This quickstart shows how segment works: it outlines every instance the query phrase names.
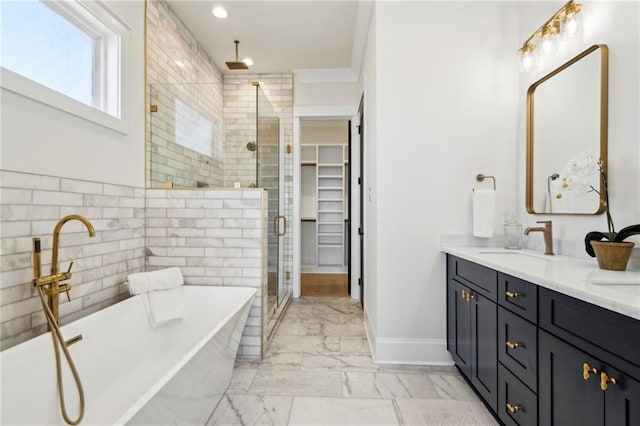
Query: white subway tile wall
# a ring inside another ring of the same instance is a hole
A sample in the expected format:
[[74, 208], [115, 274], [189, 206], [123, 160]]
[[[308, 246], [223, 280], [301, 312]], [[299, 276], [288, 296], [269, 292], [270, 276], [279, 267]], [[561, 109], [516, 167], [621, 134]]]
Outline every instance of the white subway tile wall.
[[60, 299], [61, 323], [65, 324], [115, 303], [127, 297], [127, 290], [124, 284], [127, 274], [145, 270], [144, 228], [144, 189], [55, 177], [4, 171], [0, 171], [0, 199], [1, 203], [0, 232], [2, 262], [0, 268], [0, 347], [4, 349], [43, 333], [46, 329], [45, 320], [38, 296], [31, 282], [33, 278], [32, 257], [32, 236], [42, 237], [42, 273], [47, 274], [51, 266], [52, 231], [58, 220], [67, 215], [79, 214], [89, 218], [97, 234], [91, 239], [83, 225], [77, 221], [66, 222], [60, 234], [59, 269], [66, 270], [70, 261], [74, 261], [70, 303], [63, 295]]
[[5, 349], [47, 331], [39, 300], [32, 286], [32, 236], [42, 236], [42, 270], [45, 275], [50, 270], [52, 231], [59, 219], [70, 214], [79, 214], [89, 218], [97, 233], [92, 239], [80, 222], [70, 221], [63, 227], [60, 239], [60, 269], [65, 269], [70, 261], [74, 261], [70, 303], [62, 296], [60, 308], [61, 323], [66, 324], [129, 297], [125, 284], [128, 273], [179, 265], [189, 285], [247, 286], [259, 289], [240, 346], [239, 355], [245, 357], [260, 357], [262, 348], [263, 325], [262, 294], [266, 294], [267, 276], [267, 195], [262, 189], [235, 189], [153, 190], [0, 170], [0, 197], [1, 205], [0, 228], [1, 255], [0, 274], [0, 348]]
[[245, 357], [261, 357], [261, 335], [266, 335], [262, 330], [264, 322], [261, 318], [262, 297], [266, 290], [266, 223], [261, 218], [266, 216], [266, 192], [260, 189], [209, 189], [199, 190], [177, 189], [171, 190], [148, 188], [146, 202], [147, 209], [146, 228], [148, 232], [146, 240], [147, 271], [170, 266], [180, 266], [187, 284], [198, 285], [236, 286], [252, 287], [258, 289], [240, 344], [239, 355]]
[[[223, 187], [222, 164], [224, 153], [223, 126], [222, 75], [208, 55], [165, 1], [149, 0], [147, 4], [147, 34], [146, 43], [147, 65], [147, 90], [150, 104], [157, 105], [157, 111], [147, 115], [147, 187], [163, 187], [165, 182], [172, 182], [179, 187], [194, 187], [204, 184], [214, 187]], [[195, 141], [199, 142], [199, 148], [192, 146]]]

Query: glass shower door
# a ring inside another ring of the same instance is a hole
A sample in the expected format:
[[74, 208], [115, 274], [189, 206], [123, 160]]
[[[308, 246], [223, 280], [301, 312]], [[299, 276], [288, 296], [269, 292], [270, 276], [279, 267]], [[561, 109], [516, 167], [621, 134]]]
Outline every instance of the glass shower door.
[[285, 217], [280, 214], [280, 118], [264, 94], [261, 88], [257, 85], [257, 162], [256, 166], [257, 186], [267, 189], [268, 203], [268, 284], [267, 301], [268, 317], [270, 318], [278, 307], [281, 277], [281, 261], [280, 238], [285, 233], [286, 227]]

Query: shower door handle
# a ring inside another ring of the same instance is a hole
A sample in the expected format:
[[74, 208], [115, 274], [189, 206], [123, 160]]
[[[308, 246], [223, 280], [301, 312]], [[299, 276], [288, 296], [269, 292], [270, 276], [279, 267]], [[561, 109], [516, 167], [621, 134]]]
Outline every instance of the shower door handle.
[[[286, 235], [287, 221], [286, 217], [281, 215], [279, 216], [275, 216], [273, 221], [274, 235], [277, 236], [282, 236]], [[284, 223], [284, 230], [281, 234], [279, 231], [279, 219], [283, 219]]]

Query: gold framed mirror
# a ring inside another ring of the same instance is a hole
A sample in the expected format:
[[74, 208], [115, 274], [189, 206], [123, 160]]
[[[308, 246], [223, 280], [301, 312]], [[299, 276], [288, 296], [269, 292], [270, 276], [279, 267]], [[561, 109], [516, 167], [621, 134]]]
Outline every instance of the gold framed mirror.
[[[551, 188], [558, 184], [561, 171], [570, 159], [585, 154], [601, 160], [603, 172], [607, 172], [608, 96], [608, 46], [601, 44], [592, 46], [531, 85], [527, 93], [526, 116], [526, 210], [531, 214], [595, 215], [604, 212], [603, 196], [594, 191], [584, 194], [571, 194], [556, 199]], [[602, 183], [598, 173], [594, 173], [587, 182], [603, 194]]]

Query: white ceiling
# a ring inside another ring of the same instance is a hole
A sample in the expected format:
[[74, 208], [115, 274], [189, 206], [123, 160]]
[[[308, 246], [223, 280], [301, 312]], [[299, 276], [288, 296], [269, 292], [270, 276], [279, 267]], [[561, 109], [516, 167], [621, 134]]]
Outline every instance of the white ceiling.
[[[363, 8], [358, 1], [273, 1], [211, 0], [167, 0], [170, 6], [188, 28], [223, 73], [289, 73], [295, 70], [320, 69], [340, 69], [359, 68], [369, 17], [358, 17]], [[239, 58], [250, 57], [255, 63], [249, 71], [229, 71], [224, 61], [235, 61], [234, 39], [239, 40]], [[223, 5], [228, 13], [227, 19], [218, 19], [210, 13], [214, 5]]]

